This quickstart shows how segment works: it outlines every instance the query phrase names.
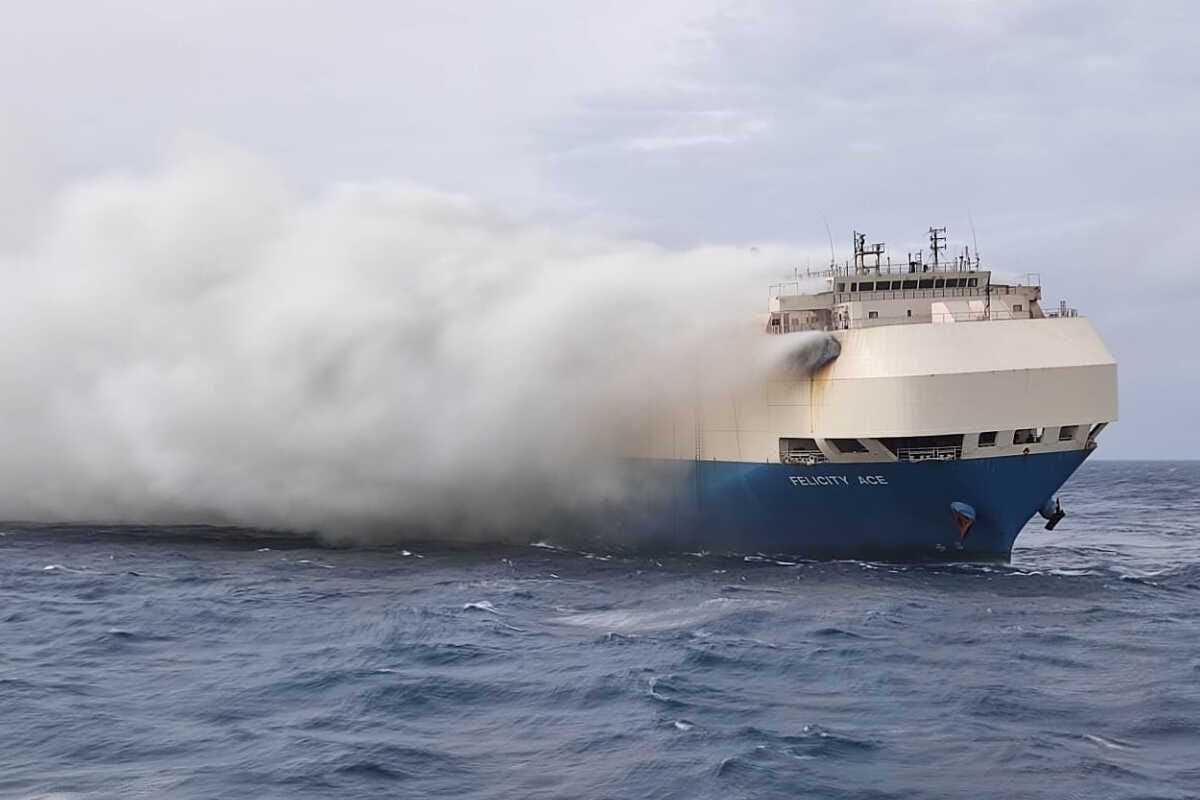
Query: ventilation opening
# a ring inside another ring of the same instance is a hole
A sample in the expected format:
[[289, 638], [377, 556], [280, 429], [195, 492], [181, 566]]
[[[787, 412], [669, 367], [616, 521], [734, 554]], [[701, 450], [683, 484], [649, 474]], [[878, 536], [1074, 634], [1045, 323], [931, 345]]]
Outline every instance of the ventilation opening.
[[978, 436], [978, 447], [992, 447], [996, 445], [997, 431], [990, 431], [988, 432], [981, 432]]
[[815, 439], [809, 438], [779, 438], [780, 463], [810, 464], [827, 461], [826, 457], [818, 448]]
[[1068, 426], [1063, 426], [1059, 429], [1058, 440], [1060, 442], [1072, 441], [1076, 436], [1079, 426], [1077, 425], [1070, 425]]
[[853, 438], [834, 438], [829, 440], [839, 452], [844, 454], [863, 453], [869, 452], [867, 448], [857, 439]]
[[879, 441], [901, 461], [950, 460], [960, 458], [964, 434], [930, 436], [881, 438]]
[[1025, 429], [1018, 429], [1014, 431], [1013, 440], [1013, 445], [1023, 445], [1040, 443], [1042, 440], [1044, 429], [1040, 428], [1029, 428]]

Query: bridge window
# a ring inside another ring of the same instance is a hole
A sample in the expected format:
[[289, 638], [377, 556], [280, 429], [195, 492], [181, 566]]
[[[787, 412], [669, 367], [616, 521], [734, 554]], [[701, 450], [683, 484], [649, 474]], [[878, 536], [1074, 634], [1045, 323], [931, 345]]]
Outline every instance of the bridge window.
[[978, 447], [991, 447], [995, 446], [997, 435], [997, 431], [990, 431], [988, 432], [981, 432], [978, 436]]
[[878, 311], [869, 311], [868, 314], [868, 318], [871, 319], [878, 319], [879, 316]]
[[1070, 441], [1074, 439], [1078, 430], [1079, 425], [1069, 425], [1067, 426], [1062, 426], [1059, 430], [1058, 441], [1063, 442]]
[[966, 286], [972, 288], [977, 287], [977, 278], [968, 278]]
[[857, 282], [852, 282], [854, 283], [851, 283], [850, 291], [854, 292], [858, 291], [859, 285]]
[[924, 279], [919, 281], [919, 289], [928, 289], [933, 288], [933, 279]]
[[857, 438], [835, 438], [829, 440], [839, 452], [844, 454], [855, 453], [867, 453], [868, 449]]
[[874, 282], [859, 282], [859, 291], [872, 291], [875, 286]]
[[917, 288], [917, 280], [904, 280], [903, 283], [903, 290], [911, 290]]
[[946, 282], [942, 279], [935, 279], [934, 288], [944, 288]]

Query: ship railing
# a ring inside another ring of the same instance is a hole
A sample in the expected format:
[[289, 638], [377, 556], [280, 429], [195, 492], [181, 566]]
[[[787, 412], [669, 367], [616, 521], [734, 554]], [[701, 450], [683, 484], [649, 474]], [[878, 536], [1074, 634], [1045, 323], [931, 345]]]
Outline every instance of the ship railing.
[[[839, 277], [852, 278], [860, 275], [867, 278], [873, 275], [886, 275], [943, 276], [952, 274], [982, 271], [982, 267], [973, 261], [969, 262], [957, 257], [947, 262], [928, 263], [901, 261], [893, 261], [889, 258], [881, 260], [880, 264], [870, 263], [860, 269], [849, 263], [838, 264], [822, 269], [795, 270], [795, 276], [792, 281], [781, 282], [770, 287], [773, 292], [784, 288], [802, 286], [806, 281]], [[1021, 281], [1040, 281], [1040, 275], [1036, 273], [1025, 273], [1020, 277]]]
[[[823, 278], [827, 280], [834, 277], [869, 280], [875, 275], [904, 276], [921, 276], [915, 280], [934, 280], [959, 273], [958, 269], [941, 269], [915, 273], [885, 268], [877, 273], [873, 268], [865, 273], [846, 272], [841, 270], [807, 271], [802, 278], [770, 285], [768, 289], [769, 299], [788, 296], [813, 294], [813, 279]], [[988, 283], [981, 286], [959, 287], [937, 287], [898, 289], [885, 289], [857, 292], [837, 292], [838, 298], [851, 297], [855, 299], [899, 299], [938, 296], [983, 296], [987, 294]], [[998, 279], [990, 283], [992, 291], [999, 293], [1008, 293], [1015, 289], [1041, 289], [1041, 274], [1030, 272], [1016, 276], [1015, 281], [1002, 282]]]
[[895, 316], [859, 318], [852, 321], [843, 320], [839, 323], [835, 319], [833, 328], [838, 329], [845, 329], [904, 324], [953, 323], [1029, 319], [1029, 312], [1014, 312], [1007, 309], [994, 309], [990, 311], [942, 312], [931, 314], [929, 318], [921, 317]]
[[958, 446], [950, 446], [946, 447], [938, 447], [898, 448], [896, 452], [897, 458], [901, 461], [917, 462], [928, 461], [951, 461], [961, 458], [962, 447]]
[[1028, 318], [1028, 314], [1023, 312], [1019, 314], [1004, 309], [990, 311], [940, 312], [931, 314], [931, 320], [936, 323], [965, 322], [995, 320], [1004, 320], [1024, 318]]
[[828, 461], [827, 456], [819, 450], [790, 450], [783, 456], [783, 462], [791, 464], [811, 465]]

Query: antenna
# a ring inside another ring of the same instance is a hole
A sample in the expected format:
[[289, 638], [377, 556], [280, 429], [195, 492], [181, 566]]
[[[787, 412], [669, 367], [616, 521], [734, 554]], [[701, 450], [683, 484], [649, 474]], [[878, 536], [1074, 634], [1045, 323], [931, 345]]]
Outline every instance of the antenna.
[[976, 236], [976, 232], [970, 209], [968, 207], [967, 213], [972, 239], [972, 244], [975, 254], [975, 268], [978, 269], [979, 265], [979, 250]]
[[833, 269], [836, 265], [836, 258], [833, 239], [831, 229], [827, 218], [823, 218], [824, 223], [826, 228], [829, 241], [831, 256], [830, 264]]
[[946, 227], [930, 227], [929, 230], [930, 241], [933, 258], [933, 270], [937, 271], [940, 252], [946, 248]]
[[923, 263], [923, 251], [917, 250], [914, 257], [914, 253], [910, 251], [908, 254], [908, 272], [913, 273], [917, 272], [920, 266], [920, 271], [924, 272], [925, 270]]
[[[885, 248], [885, 243], [877, 242], [868, 247], [866, 243], [866, 234], [853, 231], [854, 247], [855, 271], [861, 273], [867, 273], [873, 267], [877, 274], [880, 270], [881, 261]], [[867, 256], [874, 256], [874, 264], [869, 266], [866, 262]]]

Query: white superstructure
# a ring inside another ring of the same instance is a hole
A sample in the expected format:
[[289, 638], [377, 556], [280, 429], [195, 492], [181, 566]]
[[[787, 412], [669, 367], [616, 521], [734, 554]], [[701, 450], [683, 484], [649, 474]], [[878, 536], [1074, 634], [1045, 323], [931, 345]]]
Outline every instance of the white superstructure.
[[720, 397], [707, 397], [655, 429], [642, 443], [642, 457], [768, 463], [869, 462], [964, 459], [1084, 449], [1094, 446], [1096, 435], [1117, 416], [1116, 362], [1088, 321], [1063, 304], [1048, 313], [1041, 307], [1040, 281], [1032, 274], [1017, 282], [999, 283], [968, 254], [944, 262], [944, 229], [931, 229], [933, 259], [927, 264], [920, 253], [898, 265], [884, 260], [882, 244], [866, 247], [865, 237], [855, 233], [855, 261], [820, 274], [825, 290], [805, 293], [797, 283], [772, 287], [766, 333], [785, 337], [819, 330], [837, 338], [841, 355], [808, 375], [782, 370], [760, 383]]

